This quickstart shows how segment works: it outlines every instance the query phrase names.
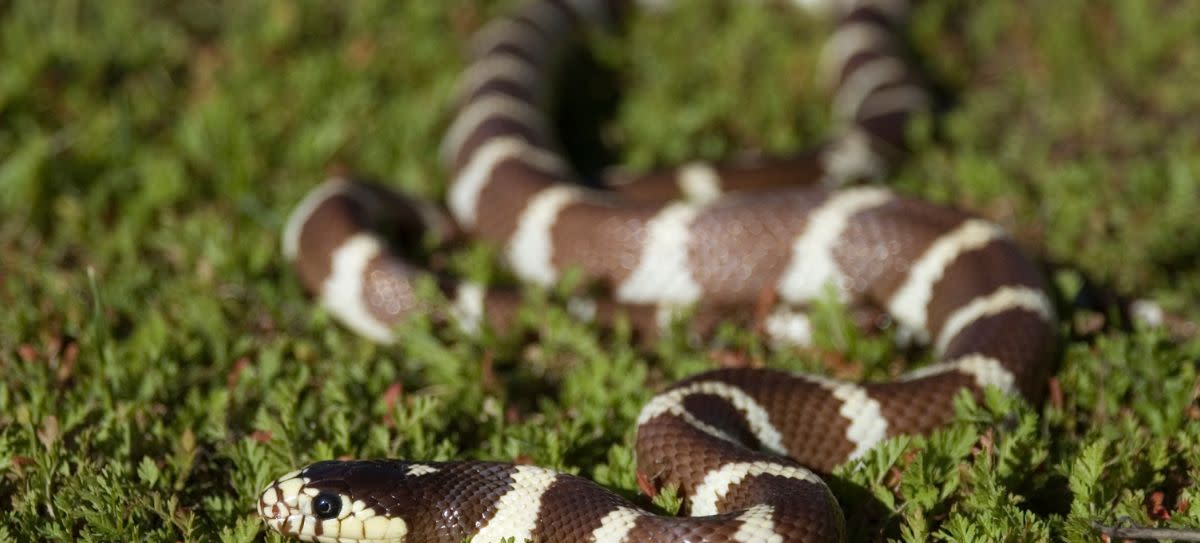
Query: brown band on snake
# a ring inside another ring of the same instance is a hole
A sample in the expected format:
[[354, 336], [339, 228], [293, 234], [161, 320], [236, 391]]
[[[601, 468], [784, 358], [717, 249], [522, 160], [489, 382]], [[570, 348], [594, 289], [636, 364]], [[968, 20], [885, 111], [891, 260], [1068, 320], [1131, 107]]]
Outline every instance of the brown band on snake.
[[[448, 129], [442, 150], [452, 178], [447, 205], [462, 230], [499, 246], [516, 277], [545, 286], [575, 268], [609, 297], [570, 299], [567, 312], [603, 324], [625, 317], [641, 337], [653, 337], [682, 309], [693, 309], [693, 332], [708, 333], [722, 321], [754, 326], [775, 343], [804, 343], [813, 332], [801, 308], [830, 294], [852, 306], [882, 309], [896, 325], [933, 348], [935, 363], [891, 382], [862, 384], [761, 369], [725, 369], [693, 376], [657, 395], [640, 414], [635, 448], [640, 472], [657, 485], [677, 485], [690, 518], [658, 517], [589, 482], [536, 467], [481, 463], [322, 463], [282, 477], [263, 493], [258, 509], [275, 529], [302, 537], [404, 541], [491, 542], [507, 536], [538, 541], [652, 542], [841, 541], [846, 533], [838, 504], [817, 474], [860, 456], [888, 436], [929, 431], [947, 422], [957, 393], [994, 386], [1038, 402], [1057, 353], [1053, 310], [1041, 275], [999, 228], [969, 214], [868, 187], [834, 189], [847, 181], [880, 176], [905, 149], [906, 121], [929, 108], [929, 99], [903, 54], [896, 31], [905, 17], [905, 0], [835, 0], [841, 10], [821, 63], [831, 89], [838, 135], [813, 151], [789, 157], [688, 164], [658, 173], [616, 176], [611, 191], [580, 188], [553, 134], [546, 104], [555, 65], [585, 27], [608, 27], [632, 2], [595, 0], [536, 0], [479, 31], [461, 87], [459, 111]], [[407, 198], [390, 199], [356, 183], [335, 180], [315, 191], [293, 215], [283, 242], [302, 279], [345, 324], [376, 340], [390, 341], [394, 324], [414, 312], [431, 312], [468, 330], [512, 327], [520, 301], [518, 293], [438, 277], [436, 282], [452, 303], [448, 310], [415, 301], [416, 282], [431, 274], [370, 230], [390, 213], [408, 238], [451, 229], [438, 214]], [[775, 307], [758, 307], [765, 298], [779, 302]]]
[[[551, 257], [551, 264], [557, 269], [567, 269], [574, 265], [588, 271], [589, 276], [601, 280], [606, 280], [612, 285], [619, 284], [625, 280], [640, 256], [640, 248], [646, 234], [644, 225], [661, 212], [662, 205], [643, 205], [614, 206], [602, 201], [582, 200], [567, 204], [560, 213], [549, 236], [551, 242], [555, 249]], [[586, 239], [586, 244], [577, 242]]]
[[607, 183], [623, 200], [631, 202], [660, 203], [682, 198], [691, 201], [709, 201], [725, 192], [752, 192], [784, 187], [797, 187], [815, 184], [823, 180], [824, 170], [819, 163], [820, 149], [783, 157], [757, 156], [709, 164], [698, 162], [684, 165], [679, 167], [642, 174], [629, 174], [618, 171], [606, 177]]

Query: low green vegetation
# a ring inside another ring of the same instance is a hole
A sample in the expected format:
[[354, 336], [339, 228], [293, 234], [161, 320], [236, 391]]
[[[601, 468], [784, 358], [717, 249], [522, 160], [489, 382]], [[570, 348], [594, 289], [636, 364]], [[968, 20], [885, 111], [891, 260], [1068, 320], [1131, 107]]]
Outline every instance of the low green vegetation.
[[[478, 458], [530, 462], [584, 475], [640, 501], [631, 448], [635, 415], [655, 389], [714, 365], [710, 351], [738, 352], [766, 366], [823, 371], [828, 352], [849, 352], [856, 363], [838, 372], [881, 380], [901, 371], [891, 342], [850, 331], [836, 307], [821, 313], [821, 348], [768, 351], [747, 331], [727, 330], [707, 346], [675, 336], [638, 351], [622, 330], [602, 331], [571, 321], [553, 293], [531, 292], [523, 323], [538, 338], [466, 337], [418, 319], [404, 328], [398, 345], [379, 346], [350, 334], [307, 298], [278, 251], [278, 232], [290, 207], [331, 168], [369, 173], [407, 191], [438, 199], [447, 179], [434, 157], [469, 34], [510, 2], [436, 1], [295, 2], [266, 0], [202, 2], [0, 0], [0, 541], [277, 541], [252, 514], [257, 493], [271, 478], [311, 460], [340, 457]], [[909, 29], [916, 55], [945, 96], [946, 111], [912, 127], [918, 151], [895, 175], [900, 190], [978, 211], [1008, 228], [1053, 275], [1061, 303], [1064, 355], [1046, 406], [1028, 406], [1000, 396], [960, 403], [957, 423], [932, 437], [891, 440], [832, 481], [859, 541], [1101, 541], [1091, 523], [1200, 527], [1196, 480], [1200, 477], [1200, 412], [1196, 369], [1200, 344], [1187, 320], [1200, 317], [1200, 130], [1200, 13], [1171, 0], [932, 0], [922, 3]], [[692, 157], [720, 158], [746, 146], [784, 153], [817, 143], [829, 127], [825, 94], [813, 84], [816, 52], [829, 26], [792, 11], [708, 0], [635, 21], [624, 40], [597, 43], [598, 62], [613, 69], [621, 94], [596, 134], [627, 167], [642, 168]], [[1186, 320], [1167, 330], [1129, 328], [1109, 306], [1091, 314], [1072, 309], [1085, 285], [1154, 299]], [[484, 247], [450, 260], [465, 275], [493, 277]]]

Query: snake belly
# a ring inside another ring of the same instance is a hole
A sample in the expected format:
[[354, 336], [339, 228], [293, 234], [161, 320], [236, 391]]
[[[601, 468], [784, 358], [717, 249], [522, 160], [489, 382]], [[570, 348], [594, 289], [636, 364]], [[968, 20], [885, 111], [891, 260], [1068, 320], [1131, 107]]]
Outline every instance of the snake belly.
[[[710, 164], [698, 162], [651, 174], [613, 177], [606, 189], [581, 188], [557, 143], [547, 111], [554, 70], [585, 28], [613, 27], [638, 3], [624, 0], [533, 0], [484, 27], [475, 37], [459, 90], [460, 107], [443, 140], [443, 159], [452, 177], [447, 204], [452, 219], [433, 206], [364, 182], [336, 177], [316, 189], [296, 208], [283, 235], [284, 250], [303, 282], [344, 325], [378, 342], [394, 341], [393, 326], [416, 312], [427, 312], [467, 330], [511, 327], [520, 298], [517, 292], [436, 276], [386, 242], [378, 227], [406, 240], [462, 232], [504, 248], [506, 263], [520, 280], [551, 285], [568, 269], [577, 269], [611, 296], [572, 299], [568, 308], [578, 318], [604, 323], [625, 318], [642, 338], [653, 338], [680, 308], [689, 308], [694, 333], [703, 335], [719, 322], [741, 321], [778, 343], [804, 343], [812, 334], [801, 307], [832, 290], [847, 304], [876, 307], [932, 349], [936, 362], [889, 382], [863, 384], [765, 369], [718, 369], [678, 382], [649, 401], [639, 416], [635, 445], [639, 471], [658, 486], [677, 485], [687, 517], [654, 515], [588, 480], [533, 466], [470, 461], [437, 463], [392, 460], [320, 462], [280, 477], [261, 494], [257, 510], [273, 530], [308, 541], [496, 542], [507, 538], [543, 542], [833, 542], [845, 539], [844, 519], [836, 500], [819, 476], [892, 435], [925, 433], [948, 422], [955, 394], [993, 386], [1038, 403], [1057, 355], [1054, 311], [1042, 275], [999, 227], [968, 213], [905, 197], [876, 186], [842, 186], [881, 176], [904, 151], [905, 122], [929, 109], [929, 97], [904, 55], [896, 32], [909, 12], [906, 0], [830, 0], [836, 26], [822, 53], [821, 72], [831, 91], [838, 130], [828, 143], [793, 157]], [[431, 277], [452, 304], [433, 308], [417, 295], [418, 283]], [[764, 292], [777, 304], [764, 315], [759, 309]], [[669, 3], [645, 0], [644, 9]]]

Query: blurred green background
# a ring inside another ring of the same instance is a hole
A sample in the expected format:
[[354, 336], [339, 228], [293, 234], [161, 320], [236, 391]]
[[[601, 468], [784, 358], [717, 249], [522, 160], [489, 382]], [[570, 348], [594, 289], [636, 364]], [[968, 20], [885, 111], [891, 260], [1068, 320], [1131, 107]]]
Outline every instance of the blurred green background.
[[[373, 346], [338, 326], [306, 297], [278, 251], [278, 233], [291, 206], [330, 169], [361, 171], [416, 194], [439, 199], [446, 185], [435, 151], [452, 109], [450, 96], [469, 34], [513, 2], [431, 1], [0, 1], [0, 510], [0, 540], [167, 541], [252, 541], [265, 537], [252, 509], [257, 492], [271, 478], [310, 460], [343, 456], [401, 456], [425, 459], [476, 458], [529, 461], [586, 475], [634, 498], [637, 489], [631, 451], [633, 418], [655, 387], [713, 365], [704, 349], [679, 337], [662, 340], [650, 353], [633, 350], [623, 332], [606, 333], [569, 321], [554, 292], [530, 292], [526, 325], [539, 339], [468, 338], [415, 321], [395, 346]], [[912, 126], [916, 151], [894, 176], [899, 190], [976, 211], [1008, 228], [1035, 258], [1052, 265], [1061, 300], [1071, 301], [1085, 279], [1121, 294], [1151, 298], [1186, 319], [1200, 317], [1200, 10], [1176, 0], [930, 0], [921, 2], [908, 29], [915, 56], [944, 97], [945, 112]], [[855, 540], [1095, 541], [1089, 521], [1198, 523], [1188, 506], [1200, 471], [1195, 338], [1153, 330], [1081, 332], [1067, 306], [1062, 329], [1071, 337], [1058, 378], [1061, 398], [1042, 408], [1000, 401], [964, 408], [957, 426], [932, 439], [890, 444], [839, 478], [876, 496], [884, 511], [856, 509], [853, 491], [835, 485], [851, 519], [876, 518]], [[781, 153], [810, 147], [828, 133], [828, 98], [814, 82], [815, 59], [829, 24], [793, 10], [711, 1], [682, 1], [676, 11], [636, 19], [621, 40], [597, 38], [596, 62], [613, 70], [621, 96], [596, 133], [621, 164], [637, 169], [754, 148]], [[884, 379], [900, 371], [887, 338], [859, 337], [832, 307], [821, 317], [824, 351], [846, 351], [861, 361], [860, 376]], [[768, 352], [746, 331], [726, 330], [716, 343], [774, 367], [820, 370], [823, 350]], [[453, 255], [451, 267], [476, 278], [495, 278], [484, 246]]]

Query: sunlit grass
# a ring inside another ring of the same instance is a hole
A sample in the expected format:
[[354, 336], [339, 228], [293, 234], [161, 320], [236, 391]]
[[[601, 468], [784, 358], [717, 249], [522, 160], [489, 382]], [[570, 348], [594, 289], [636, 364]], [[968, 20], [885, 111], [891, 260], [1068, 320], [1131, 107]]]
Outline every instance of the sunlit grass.
[[[623, 335], [572, 322], [554, 300], [532, 295], [527, 327], [540, 338], [468, 337], [418, 321], [405, 327], [396, 346], [375, 346], [349, 333], [307, 299], [277, 250], [279, 229], [290, 207], [331, 168], [350, 168], [435, 199], [446, 185], [435, 156], [466, 39], [501, 3], [443, 2], [105, 2], [0, 0], [0, 406], [0, 540], [247, 541], [264, 538], [252, 504], [267, 480], [310, 460], [344, 456], [521, 460], [580, 473], [635, 498], [637, 486], [631, 449], [633, 420], [657, 386], [713, 365], [706, 349], [675, 337], [640, 351]], [[932, 1], [924, 2], [909, 28], [917, 59], [947, 97], [945, 112], [914, 127], [917, 152], [896, 174], [899, 189], [975, 210], [1009, 228], [1031, 254], [1056, 266], [1060, 298], [1069, 303], [1083, 277], [1127, 293], [1147, 295], [1194, 319], [1200, 294], [1200, 131], [1200, 13], [1167, 0]], [[851, 519], [881, 518], [885, 536], [911, 540], [1094, 540], [1089, 520], [1198, 524], [1193, 503], [1200, 458], [1195, 366], [1200, 342], [1169, 340], [1163, 333], [1110, 331], [1066, 344], [1056, 402], [1032, 408], [998, 398], [960, 408], [960, 423], [930, 439], [892, 441], [840, 475], [836, 488]], [[726, 154], [747, 146], [782, 152], [814, 144], [828, 127], [824, 95], [811, 77], [824, 24], [774, 8], [731, 7], [716, 1], [689, 2], [669, 16], [635, 22], [624, 42], [602, 44], [602, 60], [616, 69], [624, 92], [603, 137], [632, 168]], [[834, 311], [822, 317], [826, 349], [852, 348], [873, 376], [891, 371], [886, 341], [847, 335]], [[745, 331], [726, 331], [721, 347], [749, 351], [772, 367], [813, 368], [822, 357], [808, 351], [767, 352]], [[492, 276], [474, 251], [452, 262], [474, 276]]]

